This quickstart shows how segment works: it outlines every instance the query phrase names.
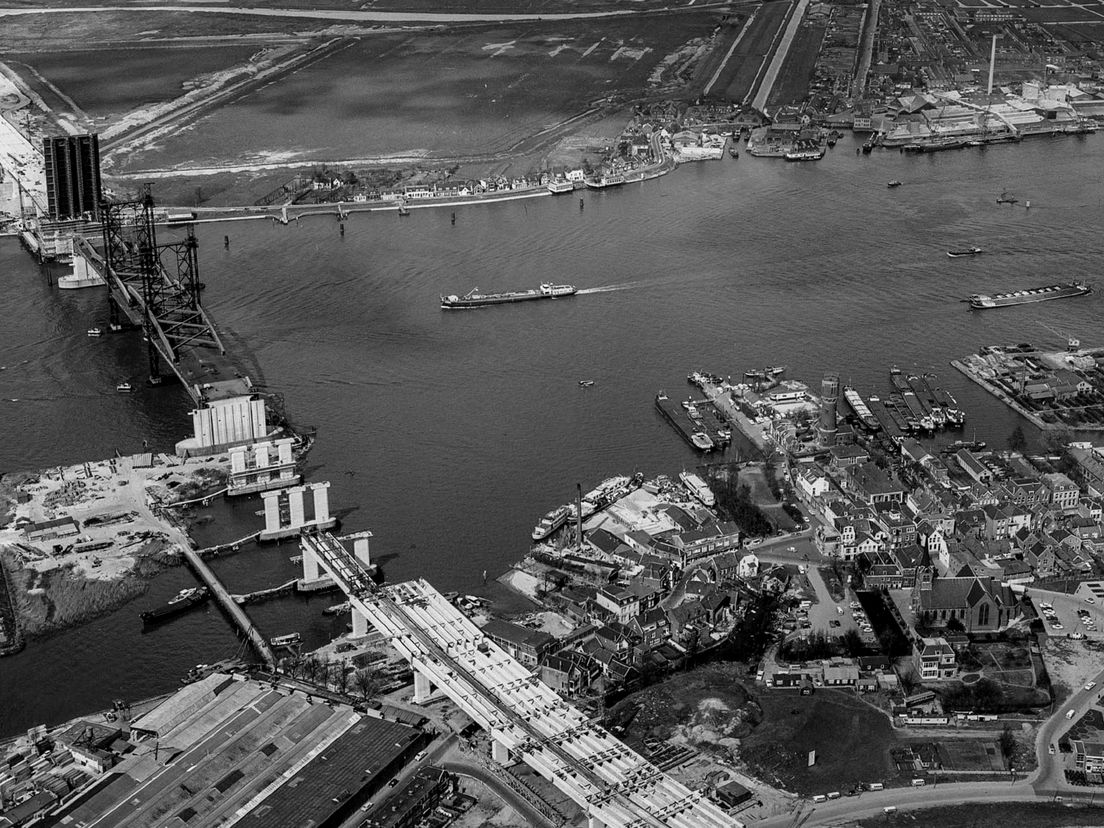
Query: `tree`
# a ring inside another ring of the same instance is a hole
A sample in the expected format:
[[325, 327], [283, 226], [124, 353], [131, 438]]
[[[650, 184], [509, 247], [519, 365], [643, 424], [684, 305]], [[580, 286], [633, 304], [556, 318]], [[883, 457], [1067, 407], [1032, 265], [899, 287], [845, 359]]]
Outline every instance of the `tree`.
[[1026, 448], [1027, 444], [1026, 437], [1022, 425], [1017, 425], [1008, 437], [1008, 448], [1012, 451], [1021, 452]]
[[324, 675], [325, 666], [315, 656], [309, 656], [304, 661], [302, 666], [301, 675], [307, 680], [311, 682], [317, 682], [320, 677]]
[[961, 620], [955, 616], [947, 620], [946, 627], [946, 631], [961, 633], [966, 631]]
[[1014, 754], [1016, 743], [1016, 739], [1010, 725], [1006, 725], [999, 737], [998, 741], [1001, 751], [1005, 758], [1010, 762]]
[[841, 638], [841, 643], [848, 655], [852, 657], [858, 657], [863, 653], [865, 646], [861, 636], [857, 629], [853, 628], [847, 630]]
[[357, 670], [352, 676], [352, 683], [358, 695], [366, 702], [376, 695], [380, 689], [380, 683], [378, 677], [373, 670], [366, 668], [362, 668]]
[[345, 694], [348, 688], [349, 680], [349, 676], [347, 670], [347, 663], [344, 659], [339, 662], [330, 662], [328, 666], [329, 676], [329, 682], [339, 694]]

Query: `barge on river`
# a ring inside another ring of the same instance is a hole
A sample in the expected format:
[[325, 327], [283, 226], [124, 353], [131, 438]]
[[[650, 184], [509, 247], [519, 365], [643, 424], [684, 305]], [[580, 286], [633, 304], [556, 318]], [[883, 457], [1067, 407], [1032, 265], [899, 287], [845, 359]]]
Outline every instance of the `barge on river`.
[[557, 285], [549, 283], [542, 283], [539, 288], [521, 291], [479, 294], [479, 287], [462, 296], [453, 295], [441, 296], [441, 308], [446, 309], [465, 309], [543, 299], [551, 299], [567, 297], [576, 294], [578, 289], [573, 285]]
[[991, 295], [981, 294], [974, 294], [966, 300], [972, 309], [987, 309], [1082, 296], [1092, 293], [1092, 287], [1083, 282], [1071, 282], [1011, 292]]

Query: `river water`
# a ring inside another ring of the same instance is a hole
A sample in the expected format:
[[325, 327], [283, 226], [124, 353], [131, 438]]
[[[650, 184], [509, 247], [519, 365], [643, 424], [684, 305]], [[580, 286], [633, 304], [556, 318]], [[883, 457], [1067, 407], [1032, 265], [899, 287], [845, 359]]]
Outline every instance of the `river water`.
[[[319, 428], [307, 470], [310, 480], [331, 480], [331, 504], [349, 530], [372, 529], [374, 554], [391, 580], [425, 576], [441, 589], [475, 593], [526, 551], [530, 528], [543, 512], [615, 472], [675, 473], [699, 461], [652, 407], [658, 389], [682, 395], [690, 369], [730, 375], [766, 365], [788, 365], [788, 376], [815, 384], [830, 369], [865, 393], [887, 391], [889, 365], [937, 371], [968, 412], [966, 435], [1002, 444], [1018, 418], [946, 364], [984, 344], [1027, 340], [1061, 347], [1066, 333], [1100, 345], [1101, 296], [972, 314], [958, 300], [970, 294], [1096, 276], [1104, 243], [1104, 190], [1099, 185], [1104, 139], [1089, 135], [917, 157], [881, 152], [861, 157], [848, 137], [819, 164], [749, 158], [688, 165], [658, 180], [602, 192], [457, 208], [455, 226], [447, 209], [353, 215], [341, 236], [336, 218], [316, 217], [285, 227], [258, 221], [199, 226], [206, 306], [255, 376], [283, 394], [292, 421]], [[0, 240], [5, 316], [0, 335], [0, 410], [6, 439], [0, 442], [0, 470], [32, 469], [150, 448], [168, 451], [190, 426], [187, 399], [180, 388], [139, 388], [129, 397], [113, 393], [119, 378], [141, 379], [145, 360], [136, 334], [87, 338], [84, 331], [107, 314], [102, 294], [57, 291], [12, 238]], [[23, 653], [0, 661], [0, 735], [174, 688], [189, 665], [235, 654], [241, 644], [216, 608], [190, 614], [143, 635], [136, 613], [192, 581], [181, 567], [155, 578], [147, 596], [96, 622], [30, 643]], [[266, 635], [300, 630], [309, 644], [320, 644], [340, 626], [319, 611], [337, 597], [289, 598], [249, 608]], [[214, 564], [233, 592], [274, 585], [295, 575], [293, 544], [248, 549]], [[570, 282], [590, 291], [571, 299], [461, 312], [441, 312], [437, 294], [534, 286], [542, 281]], [[259, 501], [210, 508], [195, 534], [201, 543], [224, 541], [260, 528]], [[974, 243], [987, 251], [979, 257], [950, 260], [945, 250]], [[1022, 199], [1014, 208], [995, 204], [1004, 188]]]

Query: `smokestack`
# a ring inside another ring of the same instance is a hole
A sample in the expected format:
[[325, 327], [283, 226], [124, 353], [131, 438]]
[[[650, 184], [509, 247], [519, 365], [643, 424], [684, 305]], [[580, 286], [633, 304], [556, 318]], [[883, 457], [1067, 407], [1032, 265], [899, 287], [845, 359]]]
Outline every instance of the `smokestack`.
[[582, 528], [581, 505], [582, 500], [581, 491], [581, 483], [577, 483], [576, 522], [576, 536], [577, 546], [580, 550], [582, 547]]
[[992, 39], [991, 54], [988, 81], [988, 87], [987, 92], [991, 97], [993, 90], [997, 39], [998, 35], [994, 34]]

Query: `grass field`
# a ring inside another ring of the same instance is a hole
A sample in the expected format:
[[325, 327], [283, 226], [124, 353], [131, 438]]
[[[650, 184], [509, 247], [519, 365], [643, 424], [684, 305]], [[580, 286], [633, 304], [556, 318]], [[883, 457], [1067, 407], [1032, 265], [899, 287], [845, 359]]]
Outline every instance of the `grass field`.
[[114, 49], [62, 52], [53, 51], [9, 54], [6, 59], [36, 91], [49, 101], [53, 94], [33, 73], [39, 75], [77, 103], [92, 118], [118, 115], [143, 105], [168, 100], [184, 93], [184, 82], [203, 74], [225, 69], [248, 60], [261, 46], [235, 44], [222, 46]]
[[[892, 772], [888, 751], [898, 741], [887, 718], [849, 693], [820, 689], [810, 696], [779, 692], [761, 694], [759, 700], [765, 719], [741, 745], [740, 754], [756, 775], [767, 780], [775, 780], [785, 789], [804, 794], [812, 794], [847, 788], [859, 783], [886, 780]], [[808, 752], [816, 750], [815, 765], [808, 767]]]
[[824, 37], [826, 26], [803, 24], [796, 34], [768, 99], [768, 106], [772, 107], [782, 105], [799, 104], [807, 97], [809, 84], [817, 59], [819, 46]]
[[788, 12], [793, 4], [779, 0], [777, 2], [765, 3], [759, 10], [749, 29], [734, 51], [713, 93], [723, 88], [726, 100], [738, 102], [751, 94], [760, 68], [771, 53], [775, 36], [786, 21]]
[[259, 161], [272, 155], [304, 161], [354, 159], [394, 154], [407, 155], [491, 156], [528, 150], [549, 129], [596, 106], [614, 109], [644, 90], [657, 63], [691, 39], [708, 36], [714, 26], [711, 14], [671, 17], [658, 26], [653, 19], [504, 26], [459, 34], [383, 34], [365, 39], [216, 110], [161, 144], [127, 158], [119, 171], [186, 165], [215, 165], [236, 160]]

